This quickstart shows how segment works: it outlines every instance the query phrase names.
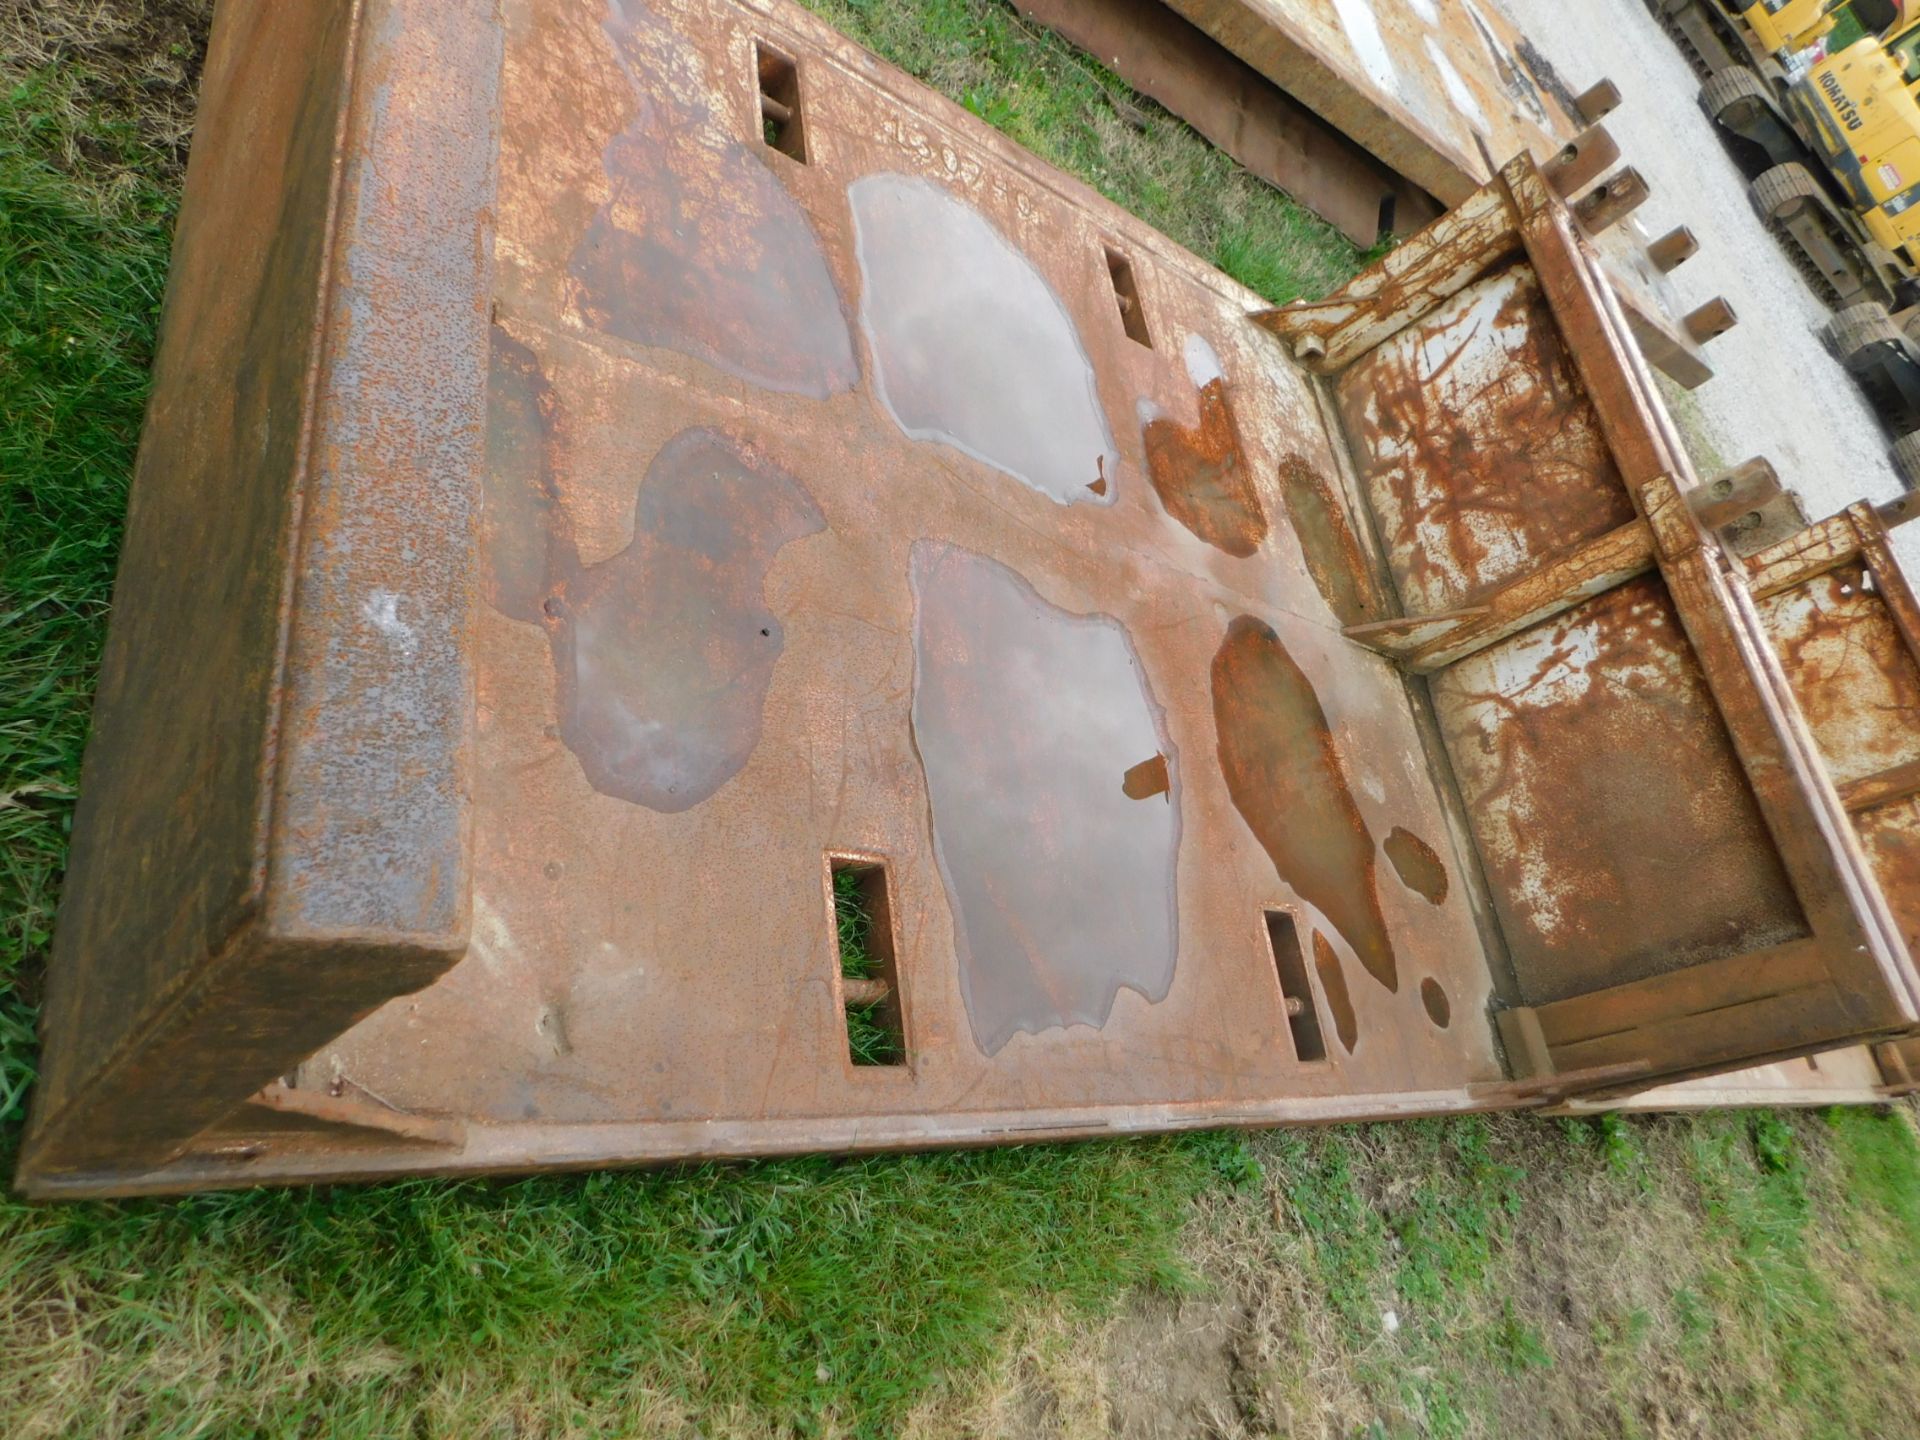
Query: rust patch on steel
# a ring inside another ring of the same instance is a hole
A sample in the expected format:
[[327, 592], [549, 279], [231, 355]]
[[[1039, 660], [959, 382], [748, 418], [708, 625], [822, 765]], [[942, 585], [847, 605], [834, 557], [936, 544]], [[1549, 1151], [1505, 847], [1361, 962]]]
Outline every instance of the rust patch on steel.
[[1435, 978], [1428, 977], [1421, 980], [1420, 996], [1428, 1017], [1435, 1027], [1445, 1029], [1449, 1027], [1451, 1016], [1451, 1002], [1445, 990]]
[[1385, 609], [1368, 578], [1367, 562], [1343, 508], [1318, 470], [1296, 453], [1283, 458], [1279, 467], [1281, 497], [1310, 575], [1326, 604], [1343, 626], [1357, 625], [1385, 618]]
[[1468, 289], [1352, 366], [1338, 382], [1338, 404], [1407, 614], [1421, 615], [1459, 608], [1538, 566], [1540, 560], [1630, 522], [1636, 516], [1552, 313], [1531, 271], [1515, 266]]
[[1347, 1053], [1354, 1054], [1358, 1041], [1358, 1023], [1355, 1009], [1338, 954], [1317, 928], [1312, 934], [1312, 947], [1316, 970], [1334, 1022], [1336, 1033]]
[[1803, 585], [1761, 602], [1762, 616], [1831, 774], [1841, 786], [1920, 759], [1920, 669], [1865, 569], [1856, 562], [1818, 576]]
[[1280, 877], [1339, 931], [1369, 974], [1391, 993], [1398, 989], [1397, 964], [1377, 896], [1374, 841], [1348, 787], [1327, 720], [1312, 685], [1270, 626], [1244, 614], [1232, 622], [1211, 666], [1212, 690], [1221, 764], [1233, 802], [1270, 857]]
[[[1172, 985], [1178, 939], [1175, 871], [1181, 827], [1178, 760], [1126, 631], [1109, 615], [1074, 615], [1045, 601], [1012, 569], [959, 547], [922, 540], [912, 548], [911, 581], [915, 597], [913, 735], [926, 775], [936, 855], [953, 915], [961, 988], [975, 1040], [985, 1054], [995, 1054], [1015, 1035], [1074, 1025], [1105, 1026], [1123, 986], [1157, 1003]], [[1141, 753], [1152, 752], [1167, 772], [1170, 803], [1139, 805], [1124, 786]]]
[[1442, 859], [1432, 846], [1413, 833], [1401, 827], [1394, 827], [1382, 847], [1402, 883], [1433, 905], [1440, 905], [1447, 897], [1450, 887], [1449, 877]]
[[1920, 798], [1910, 798], [1855, 816], [1856, 826], [1870, 863], [1907, 944], [1914, 953], [1920, 953]]
[[1223, 377], [1215, 376], [1200, 386], [1198, 393], [1198, 424], [1190, 429], [1165, 416], [1148, 419], [1143, 432], [1150, 481], [1166, 510], [1201, 539], [1240, 559], [1254, 555], [1269, 526], [1246, 463]]
[[1807, 933], [1803, 917], [1665, 586], [1650, 576], [1638, 578], [1461, 661], [1432, 678], [1432, 694], [1523, 994], [1529, 1003], [1542, 1003], [1798, 938]]
[[1170, 793], [1171, 780], [1166, 757], [1160, 753], [1128, 770], [1123, 778], [1122, 789], [1129, 799], [1142, 800]]
[[570, 263], [572, 301], [588, 324], [620, 339], [688, 354], [759, 386], [822, 398], [851, 388], [860, 377], [849, 328], [831, 272], [809, 219], [754, 148], [732, 135], [707, 107], [670, 83], [675, 68], [690, 64], [683, 42], [635, 0], [613, 0], [605, 29], [637, 102], [631, 122], [607, 147], [603, 160], [610, 192], [583, 235]]

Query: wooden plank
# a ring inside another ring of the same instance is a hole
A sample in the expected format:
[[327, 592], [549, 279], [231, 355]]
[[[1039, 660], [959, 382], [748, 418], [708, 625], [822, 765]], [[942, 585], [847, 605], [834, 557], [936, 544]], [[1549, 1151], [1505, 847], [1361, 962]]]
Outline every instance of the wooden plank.
[[1333, 374], [1425, 315], [1519, 249], [1514, 212], [1503, 186], [1490, 185], [1469, 196], [1460, 206], [1387, 255], [1380, 263], [1321, 301], [1297, 301], [1280, 309], [1255, 311], [1250, 318], [1285, 341], [1301, 364], [1315, 373]]
[[1690, 1014], [1553, 1048], [1555, 1066], [1570, 1070], [1644, 1061], [1650, 1075], [1664, 1076], [1709, 1072], [1719, 1067], [1746, 1065], [1756, 1053], [1784, 1056], [1821, 1050], [1861, 1032], [1844, 995], [1834, 986], [1826, 985], [1753, 999], [1711, 1011]]
[[1746, 557], [1746, 585], [1755, 598], [1764, 600], [1794, 588], [1860, 557], [1860, 537], [1851, 512], [1844, 512], [1813, 524], [1792, 536]]
[[1310, 42], [1284, 9], [1241, 0], [1168, 0], [1174, 9], [1402, 174], [1408, 176], [1445, 204], [1460, 205], [1485, 178], [1481, 163], [1469, 151], [1454, 144], [1416, 117], [1410, 108], [1384, 89], [1359, 83], [1356, 70]]
[[1535, 1007], [1540, 1032], [1549, 1047], [1558, 1047], [1663, 1021], [1826, 983], [1825, 965], [1817, 943], [1803, 938], [1766, 949], [1671, 971], [1642, 980]]
[[1839, 788], [1844, 807], [1851, 813], [1859, 813], [1901, 800], [1920, 793], [1920, 761], [1910, 761], [1885, 771], [1849, 782]]
[[1474, 616], [1463, 620], [1442, 635], [1407, 648], [1399, 658], [1413, 673], [1430, 674], [1621, 584], [1653, 567], [1654, 541], [1647, 523], [1640, 521], [1619, 528], [1582, 545], [1484, 598]]
[[1018, 10], [1090, 53], [1132, 87], [1160, 103], [1241, 164], [1329, 222], [1360, 247], [1370, 248], [1387, 233], [1410, 234], [1437, 219], [1442, 210], [1433, 197], [1373, 156], [1159, 0], [1016, 0]]

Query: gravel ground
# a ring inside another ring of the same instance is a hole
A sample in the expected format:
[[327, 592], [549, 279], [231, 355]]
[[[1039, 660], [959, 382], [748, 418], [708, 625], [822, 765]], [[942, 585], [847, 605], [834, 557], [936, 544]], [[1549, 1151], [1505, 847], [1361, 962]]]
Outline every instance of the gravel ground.
[[[1498, 0], [1577, 92], [1604, 76], [1615, 80], [1625, 101], [1607, 123], [1627, 160], [1648, 179], [1653, 193], [1635, 217], [1651, 236], [1688, 224], [1700, 239], [1701, 252], [1670, 277], [1684, 310], [1723, 294], [1741, 317], [1741, 325], [1706, 348], [1716, 377], [1693, 393], [1705, 436], [1728, 464], [1755, 454], [1771, 459], [1787, 485], [1800, 494], [1810, 519], [1821, 518], [1860, 498], [1884, 501], [1903, 489], [1886, 456], [1888, 437], [1853, 385], [1822, 345], [1819, 331], [1828, 314], [1750, 207], [1744, 181], [1697, 104], [1699, 84], [1689, 65], [1640, 0]], [[1895, 533], [1896, 546], [1909, 575], [1920, 579], [1919, 523]]]

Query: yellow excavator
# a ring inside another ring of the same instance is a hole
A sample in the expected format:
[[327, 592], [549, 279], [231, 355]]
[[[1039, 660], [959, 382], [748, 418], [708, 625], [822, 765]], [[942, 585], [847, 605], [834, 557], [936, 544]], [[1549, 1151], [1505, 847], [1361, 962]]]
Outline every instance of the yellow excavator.
[[1920, 421], [1920, 153], [1920, 0], [1648, 0], [1703, 74], [1702, 100], [1750, 177], [1755, 207], [1785, 242], [1813, 285], [1837, 311], [1827, 339], [1896, 435], [1895, 460], [1911, 485], [1920, 485]]
[[[1736, 14], [1728, 7], [1740, 0], [1663, 0], [1669, 20], [1708, 69], [1702, 104], [1762, 168], [1753, 181], [1757, 206], [1802, 250], [1815, 282], [1840, 306], [1871, 298], [1894, 303], [1902, 286], [1920, 293], [1920, 100], [1920, 0], [1760, 0]], [[1834, 50], [1832, 42], [1843, 23], [1856, 38]]]

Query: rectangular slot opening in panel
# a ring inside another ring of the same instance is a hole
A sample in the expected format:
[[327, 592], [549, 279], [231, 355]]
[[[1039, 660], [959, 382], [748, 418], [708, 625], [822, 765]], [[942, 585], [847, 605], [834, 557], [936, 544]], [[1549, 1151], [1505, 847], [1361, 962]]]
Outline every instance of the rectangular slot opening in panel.
[[1152, 345], [1131, 262], [1127, 257], [1111, 247], [1106, 247], [1105, 251], [1110, 277], [1125, 332], [1131, 340], [1150, 349]]
[[1326, 1059], [1326, 1051], [1314, 998], [1308, 979], [1307, 968], [1294, 917], [1286, 911], [1270, 910], [1265, 913], [1266, 928], [1296, 1057], [1300, 1062], [1316, 1062]]
[[770, 147], [801, 163], [808, 163], [797, 65], [794, 60], [762, 42], [755, 41], [755, 54], [763, 141]]
[[884, 862], [864, 857], [837, 855], [829, 856], [835, 937], [849, 1056], [855, 1066], [897, 1066], [905, 1064], [906, 1052], [902, 1007], [900, 1001], [888, 878]]

